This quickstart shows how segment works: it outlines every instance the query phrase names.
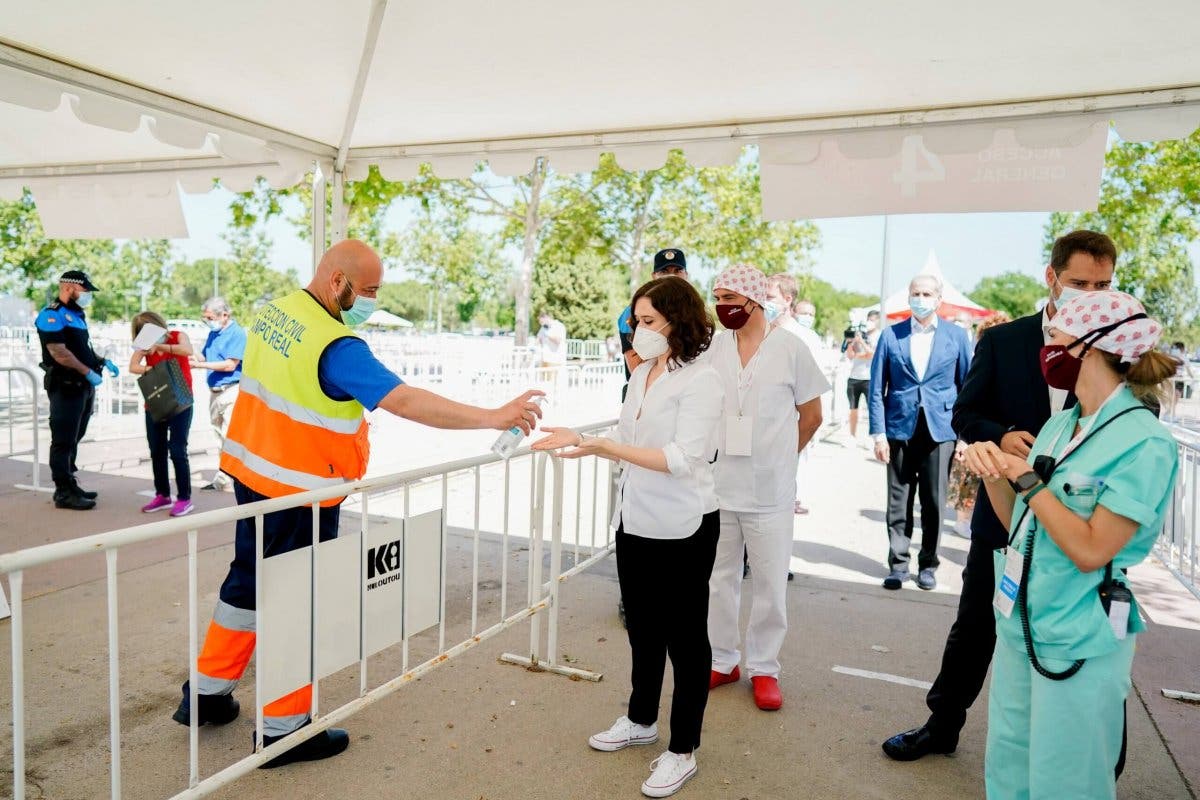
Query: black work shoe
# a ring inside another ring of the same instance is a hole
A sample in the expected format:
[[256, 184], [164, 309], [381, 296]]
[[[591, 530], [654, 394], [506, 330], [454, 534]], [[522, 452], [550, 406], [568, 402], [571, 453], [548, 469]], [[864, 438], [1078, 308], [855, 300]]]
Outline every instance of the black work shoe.
[[95, 500], [98, 496], [98, 492], [85, 490], [80, 487], [78, 483], [75, 483], [73, 488], [75, 493], [86, 499]]
[[[198, 725], [202, 726], [207, 724], [218, 725], [226, 724], [237, 718], [240, 708], [240, 703], [231, 695], [211, 695], [199, 694], [198, 699]], [[172, 719], [183, 726], [190, 726], [190, 705], [189, 682], [185, 681], [182, 687], [183, 697], [178, 708], [173, 714]]]
[[899, 590], [909, 578], [908, 570], [903, 570], [893, 569], [887, 578], [885, 578], [882, 584], [883, 588], [890, 590]]
[[66, 490], [61, 492], [56, 492], [54, 496], [54, 501], [56, 508], [72, 510], [89, 510], [95, 507], [96, 503], [95, 499], [88, 499], [70, 490]]
[[927, 726], [923, 726], [895, 735], [882, 744], [882, 749], [887, 756], [898, 761], [913, 761], [932, 753], [941, 754], [950, 754], [956, 750], [957, 741], [944, 741], [936, 738]]
[[[330, 728], [295, 746], [260, 766], [263, 769], [271, 769], [298, 762], [321, 760], [335, 756], [346, 750], [349, 744], [348, 732], [342, 729]], [[284, 737], [263, 736], [264, 748]]]
[[917, 579], [918, 586], [923, 590], [931, 590], [935, 588], [937, 584], [935, 576], [935, 572], [933, 568], [924, 568], [919, 571]]

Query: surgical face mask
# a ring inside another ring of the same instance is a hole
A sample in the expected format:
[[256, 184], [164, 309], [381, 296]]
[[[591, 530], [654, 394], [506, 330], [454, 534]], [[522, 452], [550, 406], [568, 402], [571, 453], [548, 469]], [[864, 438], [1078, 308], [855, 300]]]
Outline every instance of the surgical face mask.
[[1055, 283], [1060, 291], [1058, 298], [1051, 297], [1056, 309], [1060, 309], [1074, 301], [1087, 292], [1083, 290], [1061, 284], [1056, 274]]
[[[377, 299], [360, 296], [353, 292], [352, 286], [347, 280], [347, 287], [354, 299], [353, 303], [349, 309], [342, 308], [342, 320], [348, 326], [352, 327], [363, 323], [377, 308]], [[339, 298], [340, 304], [344, 301]]]
[[635, 331], [632, 343], [633, 348], [639, 357], [644, 361], [650, 361], [658, 358], [668, 352], [669, 346], [667, 338], [660, 332], [667, 327], [665, 323], [657, 332], [640, 323]]
[[92, 292], [82, 291], [74, 302], [81, 308], [86, 308], [91, 305], [93, 298]]
[[912, 313], [917, 319], [925, 319], [932, 315], [940, 303], [937, 299], [920, 296], [909, 296], [909, 306]]
[[796, 321], [802, 326], [808, 328], [812, 328], [815, 322], [815, 316], [808, 314], [796, 315]]
[[768, 324], [774, 323], [780, 316], [782, 312], [779, 306], [775, 302], [768, 301], [763, 307], [765, 316]]
[[206, 324], [210, 330], [215, 332], [222, 330], [223, 324], [220, 320], [215, 319], [211, 320], [206, 320]]

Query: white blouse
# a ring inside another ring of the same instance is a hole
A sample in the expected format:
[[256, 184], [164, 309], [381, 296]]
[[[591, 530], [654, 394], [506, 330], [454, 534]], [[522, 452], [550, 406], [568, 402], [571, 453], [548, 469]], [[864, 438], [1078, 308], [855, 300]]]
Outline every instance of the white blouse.
[[717, 430], [723, 407], [724, 393], [720, 377], [710, 365], [694, 362], [680, 366], [659, 376], [646, 391], [646, 382], [654, 362], [644, 362], [633, 371], [614, 440], [626, 445], [664, 450], [669, 472], [663, 473], [623, 462], [618, 487], [618, 501], [612, 522], [614, 529], [623, 523], [625, 533], [653, 539], [680, 539], [692, 536], [698, 529], [703, 515], [718, 508], [712, 469], [717, 445]]

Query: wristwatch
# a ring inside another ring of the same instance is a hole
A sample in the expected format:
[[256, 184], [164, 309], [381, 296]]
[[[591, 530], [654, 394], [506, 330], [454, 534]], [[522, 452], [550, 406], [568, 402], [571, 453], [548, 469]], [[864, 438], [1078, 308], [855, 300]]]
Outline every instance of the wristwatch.
[[1021, 493], [1028, 491], [1041, 483], [1041, 479], [1037, 472], [1031, 470], [1021, 475], [1014, 481], [1008, 481], [1016, 492]]

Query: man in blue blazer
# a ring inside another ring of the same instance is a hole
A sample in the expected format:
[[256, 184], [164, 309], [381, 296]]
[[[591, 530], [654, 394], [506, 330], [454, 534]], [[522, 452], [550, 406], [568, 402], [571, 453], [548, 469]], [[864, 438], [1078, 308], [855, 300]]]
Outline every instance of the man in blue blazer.
[[875, 458], [887, 465], [888, 498], [887, 517], [890, 574], [883, 582], [884, 589], [900, 589], [909, 576], [914, 500], [920, 494], [922, 539], [918, 557], [918, 586], [927, 591], [936, 587], [937, 553], [948, 474], [956, 439], [951, 423], [954, 404], [967, 373], [971, 355], [969, 339], [963, 329], [939, 319], [936, 312], [941, 303], [942, 283], [935, 275], [920, 274], [909, 285], [910, 318], [883, 330], [872, 361], [869, 400], [870, 432], [875, 439]]

